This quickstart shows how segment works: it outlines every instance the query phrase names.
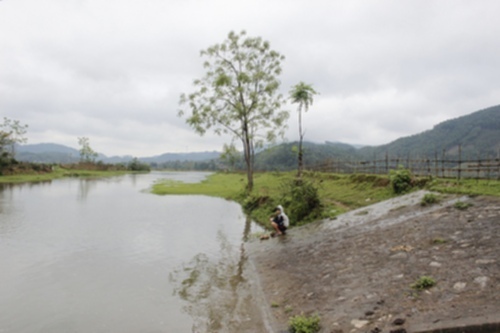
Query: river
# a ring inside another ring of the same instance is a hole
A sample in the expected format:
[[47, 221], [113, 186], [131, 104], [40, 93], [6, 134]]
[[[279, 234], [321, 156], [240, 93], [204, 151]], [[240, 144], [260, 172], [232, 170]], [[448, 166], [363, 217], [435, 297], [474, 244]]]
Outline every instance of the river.
[[228, 323], [235, 320], [242, 322], [256, 319], [242, 311], [251, 298], [245, 273], [246, 258], [242, 244], [244, 236], [261, 229], [246, 218], [238, 204], [223, 199], [200, 196], [159, 196], [149, 193], [149, 189], [156, 180], [163, 178], [193, 182], [200, 181], [206, 177], [207, 173], [168, 173], [155, 172], [148, 174], [132, 175], [103, 179], [62, 179], [49, 182], [0, 186], [0, 332], [191, 332], [230, 331]]

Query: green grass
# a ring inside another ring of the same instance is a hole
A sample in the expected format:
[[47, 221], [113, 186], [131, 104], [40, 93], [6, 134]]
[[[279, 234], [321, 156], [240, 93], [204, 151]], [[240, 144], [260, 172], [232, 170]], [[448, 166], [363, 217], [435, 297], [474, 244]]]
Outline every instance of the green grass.
[[420, 203], [421, 206], [426, 206], [435, 204], [439, 202], [440, 201], [439, 197], [432, 193], [429, 193], [425, 194]]
[[[169, 181], [161, 181], [153, 186], [153, 193], [164, 195], [169, 194], [184, 195], [204, 195], [220, 197], [238, 202], [244, 207], [252, 206], [247, 211], [250, 217], [264, 226], [268, 226], [268, 220], [272, 210], [276, 205], [281, 203], [281, 192], [284, 183], [293, 180], [296, 172], [266, 172], [254, 174], [254, 192], [248, 197], [245, 192], [246, 175], [242, 173], [214, 173], [201, 183], [185, 183]], [[388, 176], [376, 175], [354, 174], [350, 175], [313, 172], [305, 172], [303, 177], [311, 181], [317, 186], [323, 209], [322, 218], [333, 218], [338, 215], [351, 210], [367, 206], [397, 196], [392, 189]], [[431, 182], [427, 182], [426, 188], [430, 190], [443, 193], [477, 195], [493, 195], [500, 196], [500, 182], [495, 180], [486, 181], [466, 180], [457, 183], [453, 180], [443, 179], [435, 179]]]
[[320, 329], [320, 317], [317, 315], [309, 316], [301, 315], [297, 315], [290, 318], [289, 320], [290, 332], [295, 333], [317, 333]]
[[[168, 180], [162, 180], [154, 184], [152, 191], [154, 194], [165, 195], [169, 194], [182, 195], [203, 195], [220, 197], [232, 200], [237, 200], [243, 193], [244, 186], [246, 183], [246, 175], [231, 173], [216, 173], [210, 175], [203, 181], [199, 183], [186, 183]], [[255, 182], [257, 183], [260, 178], [256, 174]]]
[[[280, 203], [281, 191], [284, 182], [291, 181], [295, 176], [296, 172], [267, 172], [265, 173], [255, 173], [254, 178], [254, 190], [250, 198], [246, 196], [244, 189], [246, 182], [246, 175], [235, 173], [219, 173], [213, 174], [200, 183], [185, 183], [169, 181], [161, 181], [154, 185], [152, 192], [159, 195], [171, 194], [182, 195], [186, 194], [216, 196], [236, 201], [244, 206], [251, 200], [260, 201], [260, 206], [250, 212], [250, 217], [266, 226], [273, 207]], [[324, 209], [323, 217], [332, 218], [337, 215], [350, 210], [372, 204], [395, 196], [390, 188], [387, 177], [381, 176], [349, 175], [341, 175], [321, 173], [305, 173], [304, 177], [314, 182], [318, 188]]]
[[56, 167], [53, 172], [47, 173], [39, 173], [23, 174], [4, 176], [0, 176], [0, 183], [16, 183], [39, 182], [50, 181], [50, 180], [67, 177], [81, 177], [92, 178], [109, 177], [118, 176], [132, 173], [129, 171], [106, 171], [84, 170], [72, 170]]
[[411, 288], [417, 290], [421, 291], [422, 290], [428, 289], [436, 285], [436, 282], [434, 278], [427, 276], [420, 276], [416, 281], [416, 282], [411, 285]]
[[428, 189], [442, 193], [461, 194], [473, 196], [476, 195], [481, 195], [500, 196], [500, 181], [496, 180], [485, 180], [465, 179], [458, 181], [454, 179], [435, 179], [428, 185]]
[[458, 201], [454, 204], [454, 208], [455, 208], [459, 210], [466, 210], [470, 207], [474, 205], [473, 204], [468, 202]]

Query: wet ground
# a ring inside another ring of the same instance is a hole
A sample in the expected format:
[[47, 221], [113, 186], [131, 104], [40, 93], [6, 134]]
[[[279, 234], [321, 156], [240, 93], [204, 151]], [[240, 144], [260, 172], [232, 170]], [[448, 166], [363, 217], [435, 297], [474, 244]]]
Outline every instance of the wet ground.
[[[323, 332], [420, 332], [452, 327], [490, 323], [500, 323], [500, 198], [486, 197], [441, 197], [440, 203], [423, 207], [419, 203], [426, 192], [422, 191], [347, 213], [335, 220], [328, 220], [291, 230], [287, 236], [262, 241], [256, 240], [247, 243], [245, 247], [258, 278], [255, 287], [261, 291], [267, 330], [271, 332], [287, 332], [288, 317], [298, 314], [320, 314]], [[436, 285], [428, 289], [419, 291], [411, 287], [422, 275], [435, 279]], [[463, 209], [456, 208], [457, 200]]]

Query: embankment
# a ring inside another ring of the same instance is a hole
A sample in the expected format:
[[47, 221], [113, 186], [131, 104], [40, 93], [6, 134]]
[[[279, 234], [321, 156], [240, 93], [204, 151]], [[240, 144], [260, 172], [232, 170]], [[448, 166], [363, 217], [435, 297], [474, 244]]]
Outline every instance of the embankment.
[[[263, 241], [255, 240], [246, 244], [247, 251], [259, 277], [264, 297], [264, 309], [270, 316], [274, 333], [286, 331], [289, 317], [296, 314], [317, 314], [321, 316], [322, 332], [348, 333], [365, 332], [426, 332], [461, 327], [500, 327], [500, 197], [470, 197], [445, 196], [438, 204], [422, 207], [420, 201], [425, 192], [421, 191], [356, 210], [340, 216], [334, 220], [327, 220], [291, 230], [287, 236]], [[420, 290], [410, 287], [423, 276], [431, 277], [437, 283], [429, 289]]]

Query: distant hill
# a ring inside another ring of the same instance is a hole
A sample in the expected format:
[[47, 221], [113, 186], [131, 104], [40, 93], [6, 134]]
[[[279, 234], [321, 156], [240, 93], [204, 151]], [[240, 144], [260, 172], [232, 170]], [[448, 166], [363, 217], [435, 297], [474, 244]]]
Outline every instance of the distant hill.
[[19, 153], [25, 152], [34, 153], [46, 153], [51, 152], [64, 153], [72, 155], [79, 156], [79, 151], [76, 149], [68, 147], [63, 145], [51, 143], [42, 143], [38, 144], [17, 145], [15, 150]]
[[435, 156], [436, 152], [441, 156], [444, 151], [447, 156], [457, 156], [459, 144], [462, 148], [462, 156], [472, 158], [491, 156], [497, 156], [500, 146], [500, 105], [478, 111], [468, 115], [445, 121], [437, 125], [432, 129], [415, 135], [398, 139], [388, 144], [374, 147], [365, 147], [360, 149], [359, 153], [366, 157], [387, 153], [391, 156], [407, 156], [409, 153], [412, 156], [425, 156], [430, 157]]
[[16, 145], [16, 160], [39, 163], [71, 163], [78, 162], [80, 157], [78, 149], [71, 148], [63, 145], [51, 143], [42, 143], [38, 144]]
[[[297, 152], [295, 147], [298, 147], [298, 142], [292, 142], [290, 143], [284, 143], [267, 149], [257, 154], [256, 153], [255, 170], [291, 170], [297, 168]], [[350, 145], [341, 143], [329, 143], [321, 144], [309, 142], [303, 142], [304, 156], [304, 160], [306, 167], [309, 165], [316, 165], [332, 158], [349, 158], [349, 157], [357, 154], [356, 150], [357, 149]]]
[[[80, 159], [80, 155], [79, 150], [62, 145], [51, 143], [41, 143], [39, 144], [34, 144], [20, 145], [16, 146], [16, 159], [22, 161], [40, 163], [77, 163]], [[218, 158], [221, 153], [213, 151], [213, 152], [174, 153], [166, 153], [161, 155], [150, 157], [139, 158], [140, 161], [147, 163], [159, 163], [178, 161], [204, 161]], [[96, 161], [115, 164], [122, 163], [127, 163], [133, 160], [134, 157], [129, 155], [125, 156], [116, 156], [108, 157], [100, 153]]]
[[[391, 156], [412, 157], [435, 157], [436, 151], [440, 157], [443, 152], [448, 156], [457, 156], [459, 144], [462, 148], [462, 155], [464, 159], [491, 156], [496, 156], [500, 150], [500, 105], [457, 118], [445, 121], [422, 133], [398, 139], [388, 144], [372, 147], [325, 141], [324, 144], [304, 142], [304, 159], [306, 167], [318, 164], [330, 159], [372, 159], [374, 155], [381, 156], [387, 153]], [[54, 143], [44, 143], [16, 146], [16, 160], [46, 163], [70, 163], [79, 161], [79, 150]], [[255, 164], [255, 170], [290, 170], [297, 167], [297, 152], [293, 150], [297, 143], [293, 142], [270, 147], [257, 152]], [[156, 156], [140, 158], [142, 162], [160, 165], [173, 165], [172, 162], [203, 162], [218, 159], [221, 153], [214, 151], [209, 152], [181, 153], [167, 153]], [[116, 156], [110, 157], [100, 154], [98, 159], [106, 163], [129, 163], [134, 156]], [[242, 160], [236, 166], [243, 168]]]
[[220, 152], [213, 151], [211, 152], [205, 152], [183, 153], [166, 153], [161, 155], [150, 157], [140, 158], [141, 161], [148, 163], [153, 163], [151, 162], [160, 163], [178, 161], [203, 161], [215, 159], [219, 158]]

